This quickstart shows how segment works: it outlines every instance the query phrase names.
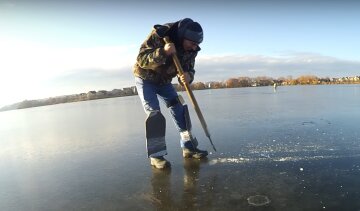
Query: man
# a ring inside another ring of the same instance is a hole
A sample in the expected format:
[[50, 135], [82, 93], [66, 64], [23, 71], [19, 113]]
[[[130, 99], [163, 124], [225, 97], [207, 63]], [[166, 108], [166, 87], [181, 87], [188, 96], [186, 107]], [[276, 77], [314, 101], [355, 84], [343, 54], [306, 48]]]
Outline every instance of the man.
[[[175, 89], [171, 83], [172, 79], [177, 76], [177, 71], [172, 59], [172, 55], [177, 55], [184, 71], [183, 75], [179, 77], [180, 84], [190, 83], [193, 81], [195, 72], [194, 68], [195, 58], [200, 50], [199, 44], [203, 41], [203, 30], [199, 23], [195, 22], [191, 18], [186, 18], [179, 21], [162, 25], [155, 25], [153, 29], [141, 46], [140, 51], [137, 57], [137, 61], [134, 66], [135, 84], [145, 112], [148, 116], [146, 120], [146, 128], [147, 150], [151, 165], [159, 169], [170, 167], [170, 162], [163, 157], [167, 154], [166, 148], [165, 135], [165, 120], [160, 110], [158, 95], [169, 109], [175, 124], [180, 134], [180, 142], [183, 152], [183, 157], [200, 159], [207, 156], [209, 152], [197, 149], [198, 144], [196, 139], [191, 132], [191, 123], [187, 106], [181, 103]], [[171, 43], [164, 43], [164, 37], [169, 37]]]

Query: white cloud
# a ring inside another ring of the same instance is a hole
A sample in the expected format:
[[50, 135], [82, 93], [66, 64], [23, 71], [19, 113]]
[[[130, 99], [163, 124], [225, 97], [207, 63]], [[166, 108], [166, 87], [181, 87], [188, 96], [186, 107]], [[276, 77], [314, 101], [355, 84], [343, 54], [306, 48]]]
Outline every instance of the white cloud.
[[230, 77], [245, 76], [253, 77], [262, 75], [263, 76], [278, 77], [291, 75], [295, 77], [302, 75], [309, 74], [315, 75], [321, 77], [338, 77], [360, 75], [360, 61], [345, 60], [329, 56], [311, 53], [290, 53], [277, 56], [251, 55], [217, 55], [199, 56], [196, 62], [197, 77], [203, 80], [223, 80]]
[[91, 68], [99, 68], [110, 71], [122, 67], [127, 66], [130, 61], [135, 59], [134, 55], [133, 46], [106, 46], [87, 48], [81, 48], [51, 47], [37, 43], [31, 43], [18, 40], [6, 40], [0, 40], [0, 55], [3, 61], [0, 64], [0, 70], [16, 75], [20, 74], [31, 77], [35, 75], [41, 78], [46, 78], [51, 77], [75, 70]]
[[[131, 72], [131, 67], [135, 61], [136, 55], [138, 48], [133, 46], [104, 46], [88, 48], [77, 48], [55, 47], [44, 45], [40, 43], [35, 43], [9, 38], [0, 37], [0, 56], [1, 60], [0, 65], [0, 95], [1, 93], [0, 106], [6, 104], [25, 99], [32, 99], [40, 97], [45, 97], [50, 94], [49, 91], [53, 88], [44, 86], [49, 81], [55, 80], [62, 77], [73, 74], [79, 71], [84, 72], [84, 70], [92, 70], [96, 69], [105, 72], [117, 72], [122, 70]], [[76, 82], [73, 86], [75, 88]]]
[[[65, 94], [73, 94], [92, 90], [120, 88], [133, 85], [132, 67], [135, 61], [138, 51], [138, 46], [104, 46], [89, 48], [77, 48], [51, 47], [37, 43], [31, 43], [19, 40], [0, 38], [0, 96], [0, 107], [9, 104], [27, 99], [36, 99]], [[307, 74], [316, 75], [320, 77], [336, 77], [360, 75], [360, 62], [340, 59], [333, 57], [310, 53], [284, 53], [276, 56], [227, 54], [219, 55], [199, 55], [196, 61], [196, 81], [221, 81], [231, 77], [246, 76], [252, 77], [261, 76], [279, 77], [292, 75], [294, 77]]]

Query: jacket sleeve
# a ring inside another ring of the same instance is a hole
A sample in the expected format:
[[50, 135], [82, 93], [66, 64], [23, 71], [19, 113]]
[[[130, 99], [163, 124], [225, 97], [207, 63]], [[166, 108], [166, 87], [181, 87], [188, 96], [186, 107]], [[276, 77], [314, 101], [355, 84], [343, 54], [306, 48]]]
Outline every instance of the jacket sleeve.
[[160, 66], [165, 64], [167, 59], [167, 57], [164, 51], [164, 42], [156, 33], [154, 29], [151, 33], [141, 46], [140, 51], [137, 58], [137, 62], [140, 67], [144, 69], [147, 69], [156, 71], [156, 69]]
[[188, 63], [185, 64], [185, 67], [183, 67], [184, 71], [189, 73], [190, 77], [190, 79], [189, 83], [191, 84], [193, 82], [195, 73], [195, 68], [194, 70], [195, 63], [195, 59], [197, 55], [197, 52], [194, 53], [193, 52]]
[[195, 65], [195, 57], [193, 57], [190, 64], [190, 68], [189, 68], [188, 72], [191, 78], [189, 83], [191, 84], [193, 82], [195, 73], [194, 67]]

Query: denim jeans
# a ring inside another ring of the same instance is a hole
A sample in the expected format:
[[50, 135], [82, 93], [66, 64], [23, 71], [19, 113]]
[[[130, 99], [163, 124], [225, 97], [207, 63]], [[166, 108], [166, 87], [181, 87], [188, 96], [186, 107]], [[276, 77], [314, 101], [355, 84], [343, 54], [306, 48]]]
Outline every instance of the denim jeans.
[[[169, 104], [175, 99], [177, 99], [178, 95], [175, 89], [171, 83], [159, 85], [147, 80], [144, 80], [138, 77], [135, 77], [135, 82], [139, 96], [146, 114], [149, 115], [150, 112], [155, 111], [160, 111], [160, 107], [158, 97], [165, 103], [165, 105]], [[169, 107], [170, 113], [179, 132], [187, 130], [185, 118], [184, 113], [184, 106], [177, 102], [174, 106]]]

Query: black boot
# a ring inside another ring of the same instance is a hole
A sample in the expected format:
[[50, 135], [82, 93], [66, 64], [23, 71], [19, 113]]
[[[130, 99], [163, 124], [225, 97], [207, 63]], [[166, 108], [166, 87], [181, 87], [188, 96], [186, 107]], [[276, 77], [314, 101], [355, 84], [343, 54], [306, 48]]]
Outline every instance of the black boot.
[[205, 150], [200, 150], [197, 148], [190, 149], [188, 148], [183, 148], [183, 157], [186, 158], [193, 158], [198, 159], [205, 158], [208, 154], [209, 153]]

